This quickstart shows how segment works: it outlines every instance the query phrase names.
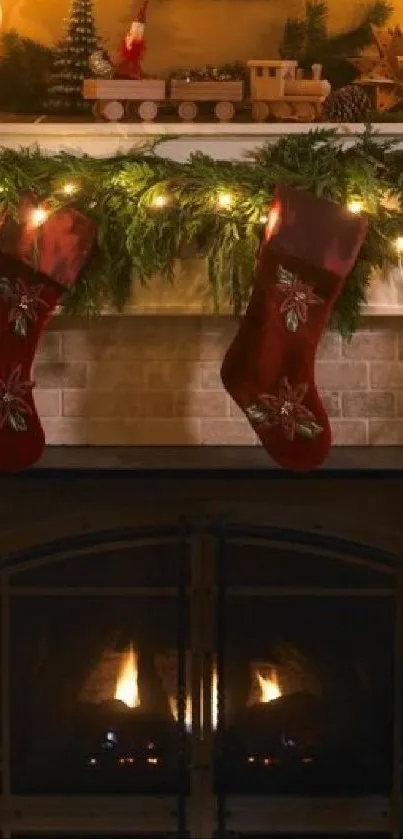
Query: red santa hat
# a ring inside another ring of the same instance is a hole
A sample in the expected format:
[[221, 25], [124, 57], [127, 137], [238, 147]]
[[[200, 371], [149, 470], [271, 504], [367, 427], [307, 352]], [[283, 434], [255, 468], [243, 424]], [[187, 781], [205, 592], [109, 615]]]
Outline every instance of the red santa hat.
[[145, 29], [146, 13], [149, 0], [145, 0], [135, 18], [134, 16], [131, 25], [120, 48], [118, 56], [118, 63], [116, 68], [118, 76], [122, 78], [137, 79], [142, 78], [141, 60], [144, 56], [146, 48], [145, 39]]
[[136, 19], [139, 22], [144, 24], [146, 20], [146, 14], [149, 0], [144, 0], [144, 1], [140, 9]]
[[134, 17], [129, 31], [127, 37], [130, 38], [134, 38], [134, 40], [139, 41], [144, 38], [144, 34], [146, 18], [146, 14], [149, 0], [144, 0], [144, 1], [136, 17]]

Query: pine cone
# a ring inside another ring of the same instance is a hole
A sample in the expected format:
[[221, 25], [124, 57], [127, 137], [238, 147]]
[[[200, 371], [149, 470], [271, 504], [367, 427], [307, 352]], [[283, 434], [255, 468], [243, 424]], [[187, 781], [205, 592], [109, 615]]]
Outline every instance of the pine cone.
[[322, 106], [321, 121], [326, 122], [360, 122], [365, 121], [371, 109], [371, 102], [366, 92], [358, 85], [351, 84], [331, 93]]

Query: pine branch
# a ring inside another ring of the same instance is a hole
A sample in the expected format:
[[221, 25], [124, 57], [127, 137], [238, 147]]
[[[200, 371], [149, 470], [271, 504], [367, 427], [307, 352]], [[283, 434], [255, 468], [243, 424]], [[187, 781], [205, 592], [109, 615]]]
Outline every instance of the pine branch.
[[326, 45], [326, 52], [328, 57], [352, 57], [372, 42], [371, 24], [378, 26], [385, 25], [393, 12], [393, 7], [385, 0], [376, 0], [368, 9], [360, 25], [348, 32], [344, 33], [328, 38]]
[[296, 60], [300, 62], [304, 54], [306, 46], [306, 22], [295, 18], [287, 18], [285, 25], [283, 35], [279, 48], [279, 55], [282, 60]]
[[327, 40], [327, 26], [328, 8], [325, 0], [307, 0], [306, 7], [306, 53], [312, 55], [318, 54], [322, 51]]
[[[132, 279], [143, 284], [149, 283], [159, 274], [172, 283], [174, 262], [190, 244], [208, 263], [212, 297], [218, 309], [224, 299], [230, 299], [238, 313], [247, 298], [253, 280], [254, 256], [261, 228], [258, 223], [279, 182], [301, 188], [345, 206], [351, 194], [359, 195], [364, 202], [369, 222], [367, 237], [356, 264], [335, 307], [332, 322], [342, 334], [350, 334], [356, 327], [373, 270], [398, 265], [395, 243], [403, 228], [403, 152], [397, 145], [376, 135], [369, 128], [354, 144], [344, 147], [337, 132], [317, 129], [305, 134], [283, 136], [277, 143], [268, 143], [244, 162], [215, 161], [199, 152], [182, 164], [158, 156], [155, 149], [105, 159], [65, 155], [47, 156], [38, 150], [16, 151], [6, 149], [0, 150], [0, 209], [16, 214], [22, 193], [30, 189], [42, 200], [51, 198], [53, 206], [73, 206], [94, 220], [98, 234], [98, 246], [82, 277], [66, 299], [66, 311], [82, 314], [95, 314], [105, 307], [122, 308], [129, 298]], [[65, 197], [61, 188], [66, 182], [75, 182], [79, 188], [72, 198]], [[220, 209], [218, 197], [222, 190], [231, 194], [230, 207]], [[166, 195], [169, 201], [162, 209], [155, 204], [155, 197]]]
[[305, 20], [290, 18], [286, 22], [280, 47], [280, 56], [284, 58], [298, 60], [302, 68], [307, 69], [317, 62], [322, 64], [324, 73], [334, 87], [350, 82], [354, 77], [354, 71], [347, 61], [365, 47], [372, 43], [372, 36], [371, 25], [384, 26], [394, 10], [387, 0], [376, 0], [368, 7], [360, 24], [351, 30], [347, 32], [332, 36], [328, 36], [327, 29], [328, 6], [325, 0], [307, 0], [305, 12]]

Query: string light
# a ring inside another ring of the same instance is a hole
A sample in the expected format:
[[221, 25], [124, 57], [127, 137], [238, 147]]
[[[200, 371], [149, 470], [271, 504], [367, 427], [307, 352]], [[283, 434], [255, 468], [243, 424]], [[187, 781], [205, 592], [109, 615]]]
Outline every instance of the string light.
[[269, 218], [267, 214], [264, 214], [259, 217], [259, 224], [263, 225], [267, 224]]
[[268, 216], [266, 226], [266, 240], [271, 238], [273, 234], [276, 230], [280, 222], [281, 216], [281, 209], [280, 202], [276, 201], [271, 207]]
[[347, 204], [347, 208], [349, 212], [355, 214], [359, 214], [363, 212], [364, 208], [364, 204], [362, 200], [360, 199], [350, 199]]
[[227, 209], [231, 207], [233, 203], [233, 195], [229, 192], [222, 191], [218, 195], [217, 200], [218, 206], [222, 209]]
[[152, 201], [152, 206], [156, 208], [160, 209], [164, 208], [167, 205], [168, 201], [168, 197], [162, 194], [154, 197]]
[[63, 194], [67, 196], [71, 196], [77, 192], [79, 188], [77, 184], [72, 182], [67, 182], [62, 188], [62, 190]]
[[38, 227], [46, 221], [48, 217], [48, 213], [44, 207], [38, 206], [32, 210], [31, 215], [31, 222], [34, 227]]

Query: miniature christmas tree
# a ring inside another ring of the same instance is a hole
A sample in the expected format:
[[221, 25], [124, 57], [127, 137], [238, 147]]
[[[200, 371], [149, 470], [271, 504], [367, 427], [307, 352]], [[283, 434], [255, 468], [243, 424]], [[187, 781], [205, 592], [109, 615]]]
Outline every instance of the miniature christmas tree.
[[100, 40], [97, 34], [95, 26], [92, 0], [71, 0], [70, 15], [66, 22], [66, 34], [56, 48], [52, 74], [49, 86], [47, 100], [44, 107], [47, 112], [52, 112], [76, 114], [84, 113], [89, 110], [90, 104], [83, 99], [82, 93], [83, 79], [89, 75], [89, 59], [92, 53], [100, 47]]

